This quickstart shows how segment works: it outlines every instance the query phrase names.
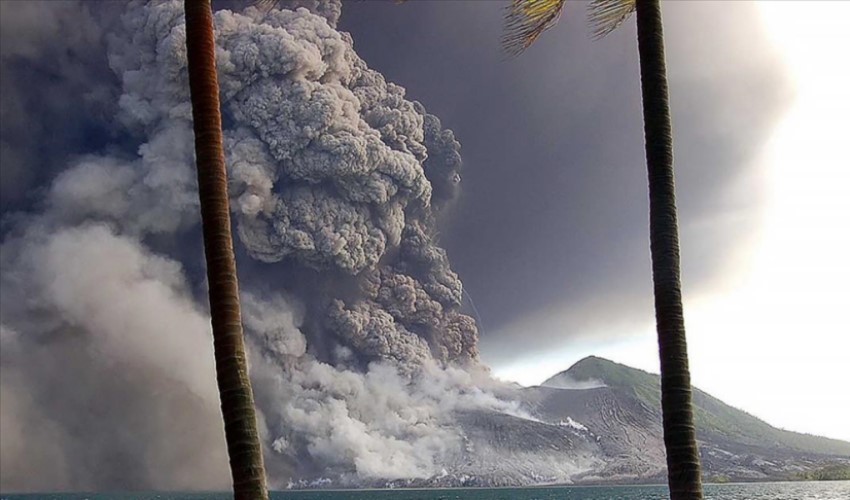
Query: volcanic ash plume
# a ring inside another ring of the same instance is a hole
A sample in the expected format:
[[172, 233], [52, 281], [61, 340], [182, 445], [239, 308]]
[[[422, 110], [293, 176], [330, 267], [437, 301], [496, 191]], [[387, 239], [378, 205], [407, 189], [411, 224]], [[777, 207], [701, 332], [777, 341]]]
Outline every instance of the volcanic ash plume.
[[[462, 284], [434, 239], [436, 214], [457, 195], [460, 165], [459, 144], [440, 122], [356, 56], [350, 36], [335, 29], [341, 3], [298, 0], [282, 10], [216, 11], [217, 53], [244, 319], [272, 485], [351, 484], [432, 477], [463, 452], [463, 437], [454, 419], [455, 412], [480, 408], [517, 413], [517, 407], [481, 387], [497, 387], [477, 361], [477, 328], [472, 318], [461, 313]], [[112, 109], [116, 140], [106, 148], [75, 159], [45, 188], [40, 211], [17, 216], [3, 238], [2, 255], [3, 435], [31, 436], [38, 426], [51, 430], [48, 448], [36, 449], [3, 439], [3, 462], [17, 464], [1, 477], [3, 489], [129, 487], [159, 489], [220, 487], [225, 468], [201, 268], [182, 1], [133, 2], [115, 16], [101, 15], [103, 56], [116, 77], [113, 92], [102, 92], [98, 109]], [[76, 5], [89, 19], [94, 5]]]

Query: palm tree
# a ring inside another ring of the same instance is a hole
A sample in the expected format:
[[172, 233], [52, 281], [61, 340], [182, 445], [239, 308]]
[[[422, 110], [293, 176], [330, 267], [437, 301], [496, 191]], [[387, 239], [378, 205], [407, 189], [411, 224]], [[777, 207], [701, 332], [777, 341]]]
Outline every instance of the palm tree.
[[186, 24], [187, 52], [197, 171], [212, 324], [216, 370], [235, 498], [237, 500], [268, 499], [262, 452], [258, 434], [255, 411], [244, 346], [237, 278], [231, 231], [222, 135], [218, 84], [216, 70], [211, 0], [184, 0]]
[[[662, 386], [662, 404], [664, 439], [667, 452], [668, 480], [672, 500], [702, 499], [699, 455], [693, 421], [692, 398], [681, 294], [677, 213], [675, 201], [671, 126], [660, 0], [592, 0], [589, 5], [590, 24], [595, 38], [601, 38], [615, 29], [635, 11], [636, 15], [650, 205], [650, 244]], [[543, 32], [556, 24], [567, 0], [512, 0], [506, 16], [506, 31], [503, 41], [507, 54], [517, 55], [530, 46]]]

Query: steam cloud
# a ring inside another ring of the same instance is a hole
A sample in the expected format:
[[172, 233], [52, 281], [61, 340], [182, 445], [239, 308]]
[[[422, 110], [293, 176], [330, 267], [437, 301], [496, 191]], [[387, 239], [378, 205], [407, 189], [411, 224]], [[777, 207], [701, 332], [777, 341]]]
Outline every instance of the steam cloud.
[[[498, 397], [499, 387], [477, 361], [477, 328], [472, 318], [461, 313], [462, 285], [434, 237], [435, 214], [457, 195], [460, 165], [459, 142], [417, 103], [406, 100], [404, 89], [387, 81], [356, 56], [350, 36], [335, 29], [341, 3], [300, 0], [276, 11], [216, 11], [217, 48], [232, 206], [238, 241], [244, 320], [269, 472], [274, 487], [286, 486], [293, 477], [313, 482], [331, 476], [341, 483], [430, 477], [462, 453], [463, 441], [452, 414], [473, 408], [518, 413], [516, 405]], [[102, 51], [121, 88], [98, 94], [97, 109], [112, 109], [116, 141], [101, 151], [74, 159], [51, 181], [37, 210], [9, 218], [1, 252], [2, 434], [2, 489], [227, 488], [226, 460], [215, 387], [208, 319], [199, 264], [200, 252], [182, 1], [134, 2], [110, 15], [93, 15], [90, 4], [63, 5], [98, 25]]]
[[597, 379], [577, 380], [565, 373], [561, 373], [545, 381], [541, 386], [563, 389], [582, 390], [593, 389], [603, 387], [607, 387], [605, 383]]

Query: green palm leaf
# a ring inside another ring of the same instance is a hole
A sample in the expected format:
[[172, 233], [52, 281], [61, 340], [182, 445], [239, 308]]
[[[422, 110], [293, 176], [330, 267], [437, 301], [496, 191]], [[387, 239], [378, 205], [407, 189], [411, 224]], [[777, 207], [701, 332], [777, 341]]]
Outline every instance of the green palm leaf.
[[593, 39], [597, 40], [602, 38], [620, 26], [635, 10], [635, 0], [592, 0], [588, 7], [588, 21], [591, 31]]
[[[505, 52], [510, 56], [517, 56], [534, 43], [541, 34], [555, 25], [558, 21], [565, 5], [567, 0], [510, 0], [505, 17], [505, 27], [502, 43]], [[591, 0], [588, 6], [588, 21], [591, 31], [592, 38], [599, 39], [613, 31], [623, 23], [635, 10], [635, 0]]]
[[520, 54], [532, 44], [542, 33], [555, 25], [560, 17], [566, 0], [511, 0], [505, 15], [505, 31], [501, 41], [505, 52], [510, 56], [515, 56]]

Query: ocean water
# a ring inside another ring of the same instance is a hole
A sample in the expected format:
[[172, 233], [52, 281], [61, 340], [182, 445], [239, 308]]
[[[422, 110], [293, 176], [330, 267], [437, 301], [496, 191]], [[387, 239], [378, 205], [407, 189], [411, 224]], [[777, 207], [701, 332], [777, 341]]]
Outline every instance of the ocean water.
[[[271, 500], [667, 500], [667, 490], [665, 486], [649, 485], [645, 486], [608, 486], [477, 489], [384, 490], [271, 492]], [[705, 485], [705, 500], [850, 500], [850, 481], [830, 482], [802, 482]], [[10, 494], [0, 493], [0, 500], [227, 500], [233, 497], [225, 493], [60, 493], [38, 494]]]

